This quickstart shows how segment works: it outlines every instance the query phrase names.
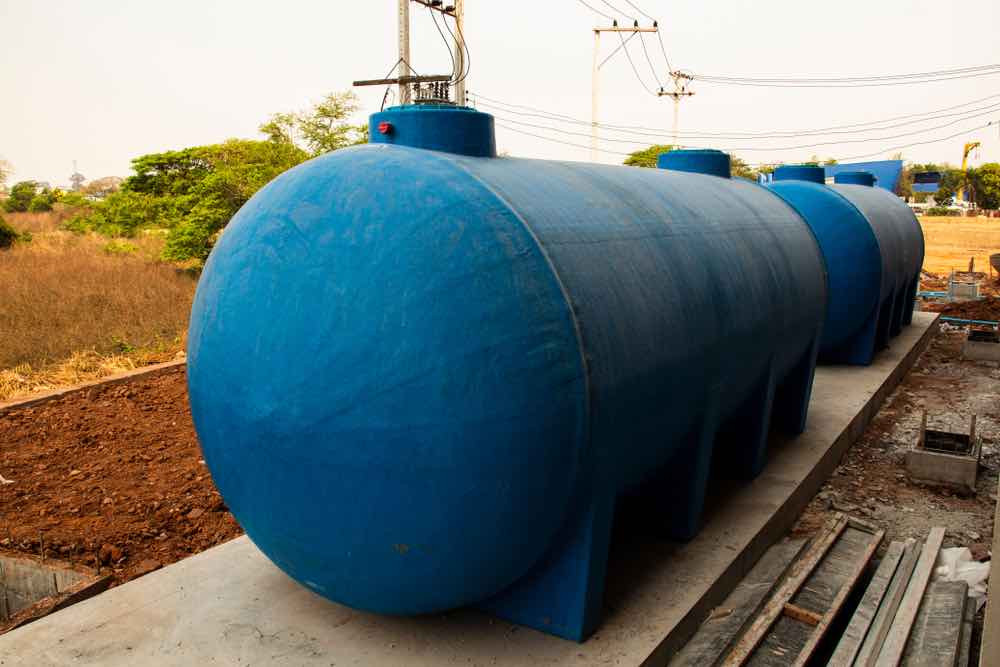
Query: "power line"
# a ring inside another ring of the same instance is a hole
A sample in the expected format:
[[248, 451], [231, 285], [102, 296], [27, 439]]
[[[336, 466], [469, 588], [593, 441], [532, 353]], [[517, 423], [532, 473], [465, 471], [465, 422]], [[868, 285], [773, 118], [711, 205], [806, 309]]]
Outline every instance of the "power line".
[[[674, 71], [666, 52], [661, 33], [658, 28], [657, 34], [662, 54], [666, 63], [668, 67], [668, 72], [673, 73]], [[654, 21], [654, 26], [658, 27], [658, 23]]]
[[660, 89], [663, 89], [663, 83], [657, 74], [645, 44], [643, 33], [638, 33], [640, 37], [640, 40], [644, 54], [651, 71], [653, 77]]
[[455, 83], [459, 74], [457, 71], [457, 65], [454, 51], [451, 44], [445, 36], [438, 22], [434, 11], [428, 6], [427, 8], [436, 29], [447, 49], [452, 63], [452, 83]]
[[702, 78], [710, 78], [718, 80], [745, 81], [765, 82], [772, 83], [778, 82], [819, 83], [839, 82], [844, 83], [920, 78], [960, 74], [996, 69], [1000, 68], [1000, 64], [990, 64], [943, 70], [938, 70], [904, 74], [895, 74], [864, 76], [834, 77], [746, 77], [727, 75], [697, 75]]
[[[893, 140], [941, 129], [1000, 111], [1000, 103], [989, 110], [968, 117], [955, 120], [933, 127], [887, 136], [820, 142], [787, 146], [747, 146], [733, 147], [722, 149], [728, 152], [752, 152], [771, 151], [775, 152], [818, 148], [828, 146], [837, 146], [845, 144], [865, 144]], [[591, 136], [588, 134], [545, 125], [541, 125], [500, 116], [505, 122], [572, 136]], [[616, 137], [602, 139], [606, 142], [632, 144], [647, 143], [648, 139], [641, 140]], [[662, 139], [662, 135], [657, 135], [653, 139]]]
[[613, 21], [615, 19], [611, 16], [595, 8], [583, 0], [576, 0], [581, 4], [593, 12], [608, 19]]
[[621, 31], [617, 33], [624, 51], [626, 55], [636, 78], [644, 89], [651, 95], [656, 96], [656, 93], [647, 86], [639, 74], [635, 64], [632, 58], [629, 50], [622, 37]]
[[775, 79], [771, 80], [692, 74], [692, 78], [703, 83], [757, 87], [784, 88], [853, 88], [886, 87], [905, 85], [912, 85], [945, 81], [969, 79], [1000, 74], [1000, 65], [980, 68], [970, 68], [966, 70], [944, 71], [940, 74], [929, 74], [919, 78], [909, 78], [916, 75], [903, 75], [881, 78], [876, 77], [851, 79]]
[[626, 3], [646, 18], [652, 21], [656, 22], [656, 19], [655, 19], [633, 3], [629, 0], [624, 0]]
[[[882, 149], [873, 153], [835, 158], [839, 162], [855, 160], [873, 157], [892, 152], [896, 152], [919, 145], [925, 145], [947, 141], [963, 136], [968, 136], [983, 129], [987, 129], [995, 125], [998, 121], [994, 120], [980, 126], [951, 134], [947, 136], [921, 141], [913, 142], [889, 148]], [[508, 126], [497, 122], [498, 127], [520, 134], [559, 144], [583, 149], [592, 150], [591, 146], [576, 143], [550, 137]], [[596, 148], [597, 151], [605, 154], [621, 156], [629, 156], [631, 153], [600, 148]], [[767, 162], [747, 163], [751, 167], [772, 166], [783, 163], [781, 161], [771, 161]]]
[[[970, 109], [954, 114], [941, 114], [944, 112], [999, 98], [1000, 93], [934, 110], [857, 123], [807, 130], [779, 130], [759, 132], [719, 131], [690, 131], [682, 134], [684, 138], [726, 139], [745, 140], [823, 136], [838, 134], [856, 134], [893, 129], [955, 116], [963, 116], [996, 107], [996, 103], [975, 109]], [[509, 103], [487, 97], [477, 93], [469, 93], [476, 97], [481, 105], [506, 113], [563, 123], [590, 127], [592, 123], [573, 117], [528, 106]], [[600, 128], [613, 131], [651, 137], [659, 137], [669, 132], [664, 128], [607, 124], [598, 124]], [[917, 118], [917, 120], [886, 125], [894, 121]]]

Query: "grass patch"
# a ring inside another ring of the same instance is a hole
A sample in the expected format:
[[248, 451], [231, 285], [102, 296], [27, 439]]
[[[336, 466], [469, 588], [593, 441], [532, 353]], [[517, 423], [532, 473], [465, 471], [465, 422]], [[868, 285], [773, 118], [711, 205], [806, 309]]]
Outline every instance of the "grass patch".
[[920, 218], [926, 245], [924, 269], [933, 273], [946, 275], [953, 269], [960, 271], [967, 271], [970, 258], [975, 258], [975, 270], [988, 273], [988, 258], [990, 254], [1000, 252], [1000, 218], [938, 217], [925, 216]]
[[[181, 348], [181, 339], [186, 329], [196, 281], [190, 273], [153, 259], [162, 252], [163, 238], [152, 233], [128, 240], [128, 252], [109, 252], [107, 238], [58, 231], [60, 211], [47, 214], [20, 214], [7, 218], [18, 231], [33, 231], [33, 241], [0, 253], [0, 368], [10, 369], [19, 377], [36, 376], [41, 368], [72, 383], [113, 367], [121, 371], [141, 361], [142, 349], [172, 354]], [[7, 386], [23, 386], [23, 381], [7, 377]], [[128, 357], [130, 361], [116, 360], [115, 355]]]

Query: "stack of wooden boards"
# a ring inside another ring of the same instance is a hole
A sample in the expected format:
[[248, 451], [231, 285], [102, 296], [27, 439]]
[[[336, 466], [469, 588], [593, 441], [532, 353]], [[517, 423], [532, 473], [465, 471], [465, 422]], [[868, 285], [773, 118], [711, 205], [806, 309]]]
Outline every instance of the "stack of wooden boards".
[[930, 582], [944, 535], [944, 528], [934, 528], [923, 546], [912, 540], [890, 544], [839, 641], [830, 632], [836, 621], [842, 628], [845, 603], [859, 585], [885, 533], [868, 523], [839, 514], [811, 541], [787, 539], [770, 548], [727, 599], [717, 607], [671, 664], [696, 667], [723, 666], [801, 666], [813, 664], [876, 667], [931, 665], [967, 666], [973, 606], [968, 599], [965, 582]]

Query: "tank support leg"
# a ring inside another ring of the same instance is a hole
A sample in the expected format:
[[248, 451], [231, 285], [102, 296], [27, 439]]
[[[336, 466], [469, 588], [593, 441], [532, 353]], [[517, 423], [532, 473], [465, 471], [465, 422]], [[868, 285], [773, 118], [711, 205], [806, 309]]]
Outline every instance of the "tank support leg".
[[520, 580], [494, 598], [477, 606], [506, 620], [575, 641], [583, 641], [597, 628], [602, 612], [606, 569], [615, 504], [612, 496], [606, 494], [587, 502], [568, 523], [554, 543], [560, 545]]
[[897, 336], [902, 330], [902, 322], [904, 317], [905, 303], [908, 297], [908, 284], [901, 289], [897, 291], [894, 295], [892, 315], [891, 319], [890, 336], [893, 337]]
[[825, 362], [839, 364], [870, 365], [876, 352], [876, 345], [879, 309], [875, 308], [872, 312], [862, 329], [850, 340], [840, 347], [822, 356]]
[[912, 317], [915, 306], [917, 293], [919, 290], [920, 277], [918, 273], [912, 280], [907, 293], [907, 301], [904, 310], [903, 324], [907, 326], [912, 323]]
[[793, 368], [776, 392], [774, 414], [772, 418], [778, 428], [787, 433], [794, 435], [804, 432], [818, 355], [820, 336], [817, 335], [807, 350]]
[[716, 388], [706, 402], [706, 409], [700, 425], [690, 436], [693, 441], [689, 446], [678, 448], [678, 453], [668, 467], [661, 479], [656, 481], [655, 500], [661, 520], [665, 519], [664, 530], [669, 539], [686, 541], [692, 539], [701, 527], [714, 447], [719, 433], [718, 405], [721, 388]]
[[739, 479], [753, 479], [760, 473], [766, 462], [768, 436], [776, 389], [776, 381], [773, 363], [769, 363], [767, 369], [747, 402], [742, 406], [737, 414], [726, 423], [718, 437], [716, 447], [720, 455], [717, 463], [724, 474]]
[[886, 302], [880, 304], [877, 325], [876, 349], [880, 350], [888, 347], [890, 335], [891, 323], [891, 317], [893, 310], [893, 305], [894, 297], [890, 297]]

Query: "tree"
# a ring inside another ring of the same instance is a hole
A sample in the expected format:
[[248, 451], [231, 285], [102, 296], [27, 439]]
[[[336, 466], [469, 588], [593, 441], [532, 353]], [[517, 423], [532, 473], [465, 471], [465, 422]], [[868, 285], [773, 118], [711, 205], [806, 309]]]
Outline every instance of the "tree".
[[970, 170], [969, 179], [972, 183], [975, 191], [976, 205], [981, 208], [992, 210], [1000, 209], [1000, 163], [987, 163], [974, 170]]
[[655, 168], [660, 154], [673, 150], [673, 145], [665, 145], [657, 144], [649, 147], [632, 153], [624, 160], [623, 165], [648, 168]]
[[208, 254], [218, 234], [240, 207], [259, 189], [282, 172], [308, 159], [309, 155], [291, 143], [269, 141], [231, 140], [224, 143], [142, 156], [133, 160], [134, 174], [125, 180], [120, 190], [109, 195], [101, 201], [92, 202], [65, 225], [73, 231], [92, 230], [110, 236], [134, 236], [140, 228], [155, 227], [168, 229], [164, 258], [174, 260], [203, 260]]
[[258, 128], [271, 142], [290, 144], [296, 146], [314, 156], [367, 141], [367, 126], [351, 124], [348, 119], [359, 110], [358, 98], [351, 90], [337, 93], [329, 93], [318, 103], [307, 110], [296, 112], [285, 112], [273, 114], [270, 119]]
[[954, 198], [957, 192], [965, 186], [965, 174], [961, 169], [948, 168], [941, 171], [942, 175], [938, 190], [934, 195], [934, 199], [937, 205], [945, 207], [950, 206], [954, 203]]
[[38, 186], [36, 182], [32, 181], [22, 181], [13, 185], [8, 196], [4, 203], [4, 209], [8, 212], [26, 212], [37, 193]]
[[83, 193], [102, 199], [119, 190], [122, 184], [124, 179], [116, 176], [109, 176], [93, 180], [83, 187]]
[[743, 160], [733, 155], [731, 158], [731, 175], [734, 177], [739, 177], [754, 181], [756, 182], [758, 173]]

